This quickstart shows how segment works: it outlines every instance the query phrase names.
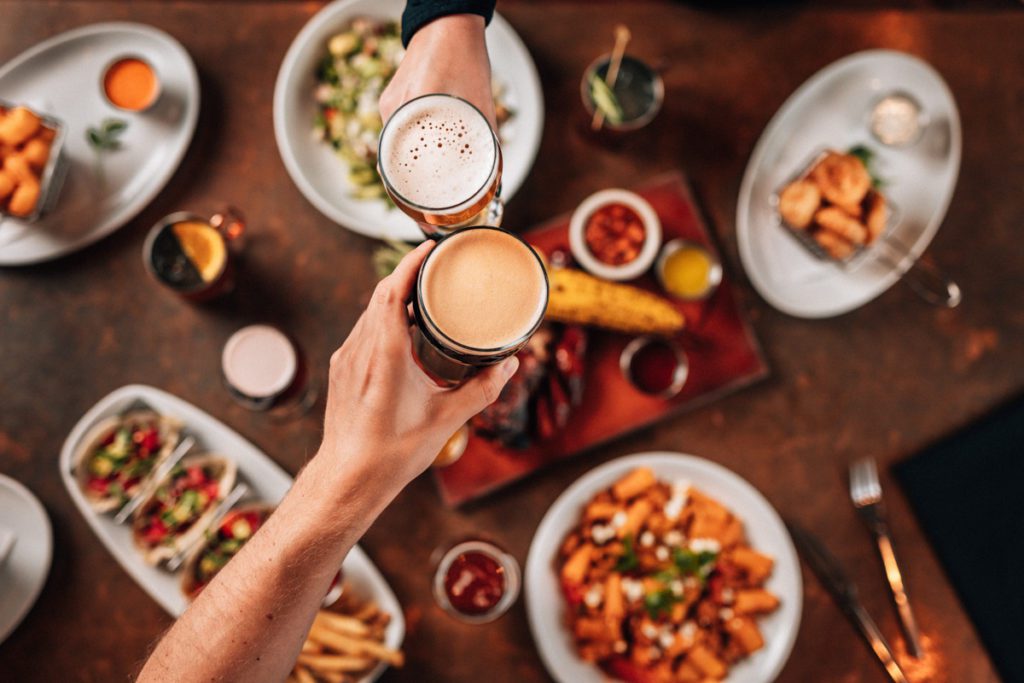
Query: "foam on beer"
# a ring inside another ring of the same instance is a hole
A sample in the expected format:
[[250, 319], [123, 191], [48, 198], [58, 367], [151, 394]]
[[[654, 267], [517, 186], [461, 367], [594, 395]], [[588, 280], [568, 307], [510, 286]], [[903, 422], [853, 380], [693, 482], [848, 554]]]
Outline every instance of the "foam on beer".
[[395, 112], [387, 125], [387, 134], [382, 137], [380, 165], [389, 184], [397, 193], [410, 202], [426, 208], [441, 209], [458, 206], [472, 200], [485, 189], [495, 164], [495, 143], [489, 123], [477, 110], [467, 103], [456, 98], [439, 95], [422, 97], [411, 101]]
[[474, 349], [496, 349], [513, 344], [530, 333], [544, 314], [547, 286], [544, 268], [530, 248], [516, 238], [504, 232], [492, 229], [471, 229], [455, 233], [438, 245], [425, 263], [421, 278], [421, 297], [428, 316], [434, 327], [467, 351]]

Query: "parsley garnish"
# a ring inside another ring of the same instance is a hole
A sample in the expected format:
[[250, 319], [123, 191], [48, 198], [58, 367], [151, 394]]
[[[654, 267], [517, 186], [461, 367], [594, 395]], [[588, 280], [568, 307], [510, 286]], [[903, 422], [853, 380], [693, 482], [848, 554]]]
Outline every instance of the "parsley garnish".
[[88, 142], [97, 152], [102, 151], [115, 151], [121, 148], [120, 135], [128, 128], [128, 122], [121, 119], [112, 118], [108, 118], [103, 121], [99, 127], [90, 127], [87, 129], [86, 136]]
[[864, 144], [859, 144], [852, 147], [848, 150], [848, 154], [858, 158], [862, 162], [870, 177], [874, 188], [878, 189], [886, 185], [885, 181], [878, 177], [873, 167], [873, 163], [875, 158], [875, 152]]
[[703, 580], [710, 574], [714, 567], [714, 564], [717, 558], [717, 553], [709, 551], [702, 551], [698, 553], [688, 549], [676, 548], [674, 552], [674, 563], [678, 570], [685, 575], [696, 576]]
[[615, 571], [621, 573], [631, 571], [637, 568], [638, 564], [638, 560], [635, 549], [634, 540], [631, 534], [626, 534], [623, 539], [624, 553], [618, 559], [615, 566]]
[[644, 605], [648, 613], [652, 619], [656, 619], [661, 615], [666, 615], [671, 609], [681, 599], [668, 588], [649, 593], [644, 596]]

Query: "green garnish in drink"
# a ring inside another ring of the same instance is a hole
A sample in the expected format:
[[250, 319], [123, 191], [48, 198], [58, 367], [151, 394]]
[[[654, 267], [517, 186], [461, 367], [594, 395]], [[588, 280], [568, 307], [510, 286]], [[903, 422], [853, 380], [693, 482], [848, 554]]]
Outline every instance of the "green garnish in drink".
[[605, 119], [614, 125], [621, 124], [623, 117], [623, 111], [614, 92], [602, 78], [595, 73], [590, 73], [589, 80], [591, 98], [596, 108], [604, 115]]

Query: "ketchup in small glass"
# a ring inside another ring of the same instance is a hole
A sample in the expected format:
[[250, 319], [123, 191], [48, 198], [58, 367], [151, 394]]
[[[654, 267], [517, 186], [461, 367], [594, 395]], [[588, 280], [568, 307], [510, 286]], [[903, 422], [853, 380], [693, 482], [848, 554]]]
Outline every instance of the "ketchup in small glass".
[[438, 565], [434, 579], [434, 591], [437, 602], [446, 612], [457, 619], [471, 623], [486, 623], [499, 617], [508, 609], [518, 596], [520, 586], [519, 565], [513, 557], [497, 546], [486, 541], [466, 541], [457, 544], [446, 552]]

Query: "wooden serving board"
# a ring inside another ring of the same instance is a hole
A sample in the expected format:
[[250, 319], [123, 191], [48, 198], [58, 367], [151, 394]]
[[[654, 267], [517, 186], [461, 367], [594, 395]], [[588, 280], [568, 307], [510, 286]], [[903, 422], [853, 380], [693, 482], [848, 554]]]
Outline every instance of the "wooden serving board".
[[[585, 391], [582, 404], [574, 409], [565, 430], [553, 438], [535, 442], [527, 449], [515, 450], [473, 434], [461, 459], [450, 467], [434, 470], [444, 502], [453, 506], [477, 498], [513, 482], [551, 462], [565, 458], [691, 408], [697, 407], [768, 376], [768, 369], [755, 336], [733, 295], [730, 275], [726, 272], [719, 288], [706, 302], [676, 303], [687, 319], [687, 328], [677, 337], [689, 359], [689, 376], [681, 393], [668, 401], [648, 396], [635, 389], [620, 372], [619, 355], [632, 336], [590, 329], [586, 362]], [[635, 190], [651, 204], [661, 220], [664, 241], [682, 237], [717, 252], [682, 174], [673, 173]], [[525, 239], [548, 256], [557, 249], [568, 253], [569, 215], [562, 215], [524, 234]], [[633, 284], [655, 291], [660, 291], [649, 273]]]

